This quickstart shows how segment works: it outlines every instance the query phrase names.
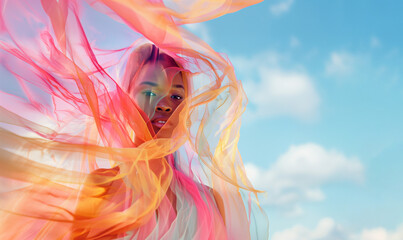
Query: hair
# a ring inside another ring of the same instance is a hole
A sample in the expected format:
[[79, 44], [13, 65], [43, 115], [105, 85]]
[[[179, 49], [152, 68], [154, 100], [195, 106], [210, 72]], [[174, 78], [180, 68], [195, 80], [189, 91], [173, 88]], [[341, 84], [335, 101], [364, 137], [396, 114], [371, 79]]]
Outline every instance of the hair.
[[177, 68], [182, 78], [185, 89], [186, 95], [189, 95], [189, 83], [183, 68], [175, 59], [166, 53], [162, 51], [156, 46], [148, 43], [140, 46], [133, 51], [129, 57], [126, 65], [122, 83], [121, 88], [128, 93], [132, 90], [133, 84], [136, 78], [142, 69], [146, 64], [160, 64], [164, 69], [171, 68]]

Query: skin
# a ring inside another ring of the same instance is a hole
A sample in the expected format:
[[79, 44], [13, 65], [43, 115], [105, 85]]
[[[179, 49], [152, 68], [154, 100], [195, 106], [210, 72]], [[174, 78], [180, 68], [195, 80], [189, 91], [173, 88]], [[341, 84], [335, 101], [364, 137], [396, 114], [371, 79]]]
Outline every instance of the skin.
[[145, 65], [139, 74], [138, 79], [134, 85], [133, 89], [130, 93], [139, 107], [147, 114], [152, 124], [154, 132], [158, 133], [160, 129], [164, 126], [173, 113], [184, 99], [186, 93], [182, 77], [172, 68], [164, 68], [160, 63], [152, 64], [151, 63]]
[[[175, 123], [166, 123], [167, 121], [185, 98], [186, 96], [186, 91], [183, 79], [181, 74], [174, 74], [178, 72], [173, 68], [169, 69], [165, 68], [159, 63], [155, 64], [147, 64], [142, 68], [130, 93], [138, 106], [146, 113], [152, 124], [154, 133], [158, 133], [162, 127], [171, 127], [165, 124], [173, 124]], [[217, 205], [219, 211], [223, 218], [225, 224], [225, 217], [224, 204], [220, 194], [211, 188], [208, 188], [212, 194]], [[177, 211], [176, 207], [177, 198], [170, 188], [168, 188], [166, 194], [167, 198], [171, 203], [175, 212]], [[128, 166], [124, 164], [119, 166], [122, 172], [128, 172]], [[122, 180], [129, 186], [131, 186], [126, 177]], [[157, 208], [156, 213], [158, 217], [159, 212]]]
[[[186, 92], [182, 77], [174, 67], [170, 68], [164, 68], [161, 63], [148, 63], [142, 67], [138, 77], [134, 83], [132, 91], [130, 93], [136, 103], [146, 114], [150, 120], [155, 134], [157, 134], [163, 126], [170, 127], [165, 124], [173, 124], [167, 121], [185, 98]], [[169, 188], [166, 194], [173, 206], [176, 212], [176, 196]], [[121, 168], [126, 168], [125, 166], [121, 166]]]
[[[139, 80], [134, 87], [132, 94], [136, 102], [145, 113], [149, 116], [155, 133], [158, 133], [159, 131], [165, 124], [159, 121], [167, 121], [172, 114], [178, 107], [183, 100], [184, 100], [186, 91], [184, 86], [183, 79], [180, 74], [175, 74], [174, 76], [164, 69], [162, 65], [158, 64], [147, 64], [140, 73]], [[220, 194], [213, 189], [209, 188], [213, 196], [225, 224], [225, 215], [224, 204]], [[176, 213], [176, 197], [169, 187], [166, 194]]]

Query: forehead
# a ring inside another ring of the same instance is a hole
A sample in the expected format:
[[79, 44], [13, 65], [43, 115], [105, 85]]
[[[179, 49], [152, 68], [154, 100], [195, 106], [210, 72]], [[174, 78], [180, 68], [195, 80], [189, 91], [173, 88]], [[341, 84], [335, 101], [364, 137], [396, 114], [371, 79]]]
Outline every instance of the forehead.
[[148, 85], [152, 85], [160, 87], [183, 86], [181, 87], [185, 88], [185, 86], [182, 75], [179, 68], [175, 66], [169, 67], [164, 66], [161, 64], [149, 64], [144, 65], [140, 71], [137, 79], [136, 79], [134, 84], [138, 86], [146, 82], [151, 83]]

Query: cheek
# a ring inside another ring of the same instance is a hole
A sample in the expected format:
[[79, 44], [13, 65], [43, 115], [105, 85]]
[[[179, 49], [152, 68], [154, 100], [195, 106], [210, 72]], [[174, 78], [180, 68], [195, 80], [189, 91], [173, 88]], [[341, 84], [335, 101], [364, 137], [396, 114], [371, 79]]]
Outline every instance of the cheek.
[[171, 105], [173, 109], [173, 111], [175, 111], [181, 103], [183, 101], [173, 100], [172, 101], [172, 105]]
[[135, 102], [138, 106], [149, 118], [150, 119], [152, 118], [154, 114], [157, 101], [156, 97], [155, 99], [147, 97], [142, 94], [136, 94], [134, 97]]

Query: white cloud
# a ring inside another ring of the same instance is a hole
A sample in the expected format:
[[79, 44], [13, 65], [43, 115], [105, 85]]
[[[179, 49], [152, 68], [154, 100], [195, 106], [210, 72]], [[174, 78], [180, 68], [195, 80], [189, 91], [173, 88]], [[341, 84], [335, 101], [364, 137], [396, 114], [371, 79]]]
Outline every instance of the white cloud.
[[[358, 235], [358, 239], [373, 240], [392, 240], [387, 236], [389, 235], [386, 229], [382, 228], [383, 227], [380, 227], [372, 229], [367, 229], [363, 230], [361, 234]], [[402, 239], [401, 237], [400, 239]]]
[[276, 4], [270, 6], [270, 12], [274, 15], [280, 15], [288, 11], [290, 11], [289, 10], [294, 2], [294, 0], [282, 0], [282, 1]]
[[332, 52], [327, 62], [326, 63], [325, 70], [328, 75], [340, 76], [352, 74], [355, 69], [355, 68], [359, 61], [359, 58], [350, 53], [346, 52]]
[[292, 36], [290, 40], [290, 46], [293, 47], [297, 47], [301, 44], [300, 43], [299, 39], [294, 36]]
[[238, 76], [243, 82], [245, 91], [248, 97], [250, 105], [249, 104], [245, 116], [249, 120], [259, 118], [265, 118], [280, 115], [290, 116], [305, 120], [311, 120], [317, 118], [320, 101], [319, 95], [317, 92], [312, 79], [305, 71], [300, 69], [294, 70], [287, 70], [278, 64], [286, 57], [274, 53], [264, 53], [247, 58], [235, 57], [231, 59], [237, 72]]
[[375, 228], [371, 229], [365, 229], [359, 234], [352, 237], [352, 240], [402, 240], [403, 238], [403, 224], [402, 224], [394, 231], [389, 231], [382, 227]]
[[334, 220], [330, 218], [323, 218], [318, 222], [317, 226], [313, 229], [309, 229], [301, 225], [296, 225], [291, 228], [287, 229], [283, 231], [275, 232], [272, 237], [272, 240], [342, 240], [340, 239], [346, 240], [347, 235], [343, 229], [340, 225], [336, 224]]
[[200, 38], [204, 41], [209, 44], [211, 44], [212, 39], [208, 29], [205, 23], [197, 23], [193, 24], [188, 24], [184, 26], [191, 32]]
[[267, 191], [267, 197], [262, 199], [263, 204], [279, 206], [286, 210], [289, 214], [302, 213], [298, 204], [303, 201], [308, 201], [312, 202], [325, 200], [325, 196], [321, 189], [323, 185], [329, 182], [342, 181], [362, 182], [364, 177], [364, 171], [363, 166], [357, 158], [353, 157], [347, 157], [341, 153], [335, 150], [327, 150], [317, 144], [311, 143], [307, 143], [301, 145], [291, 146], [286, 153], [280, 156], [274, 164], [268, 169], [263, 169], [249, 163], [245, 164], [246, 171], [251, 181], [257, 189], [261, 189]]
[[381, 44], [380, 40], [376, 37], [372, 37], [370, 41], [370, 43], [371, 47], [376, 48], [381, 46]]
[[256, 117], [266, 117], [276, 115], [284, 115], [293, 116], [302, 119], [311, 119], [316, 116], [319, 105], [319, 97], [310, 77], [306, 73], [294, 71], [288, 71], [281, 69], [275, 69], [263, 68], [258, 71], [260, 82], [246, 82], [244, 86], [245, 87], [245, 91], [250, 101], [255, 107], [251, 114]]
[[371, 229], [365, 229], [360, 232], [356, 233], [352, 233], [348, 231], [342, 226], [338, 224], [331, 218], [322, 218], [318, 223], [316, 227], [312, 229], [310, 229], [299, 224], [285, 230], [276, 232], [272, 236], [271, 240], [403, 240], [403, 224], [393, 231], [389, 231], [382, 227], [375, 228]]

